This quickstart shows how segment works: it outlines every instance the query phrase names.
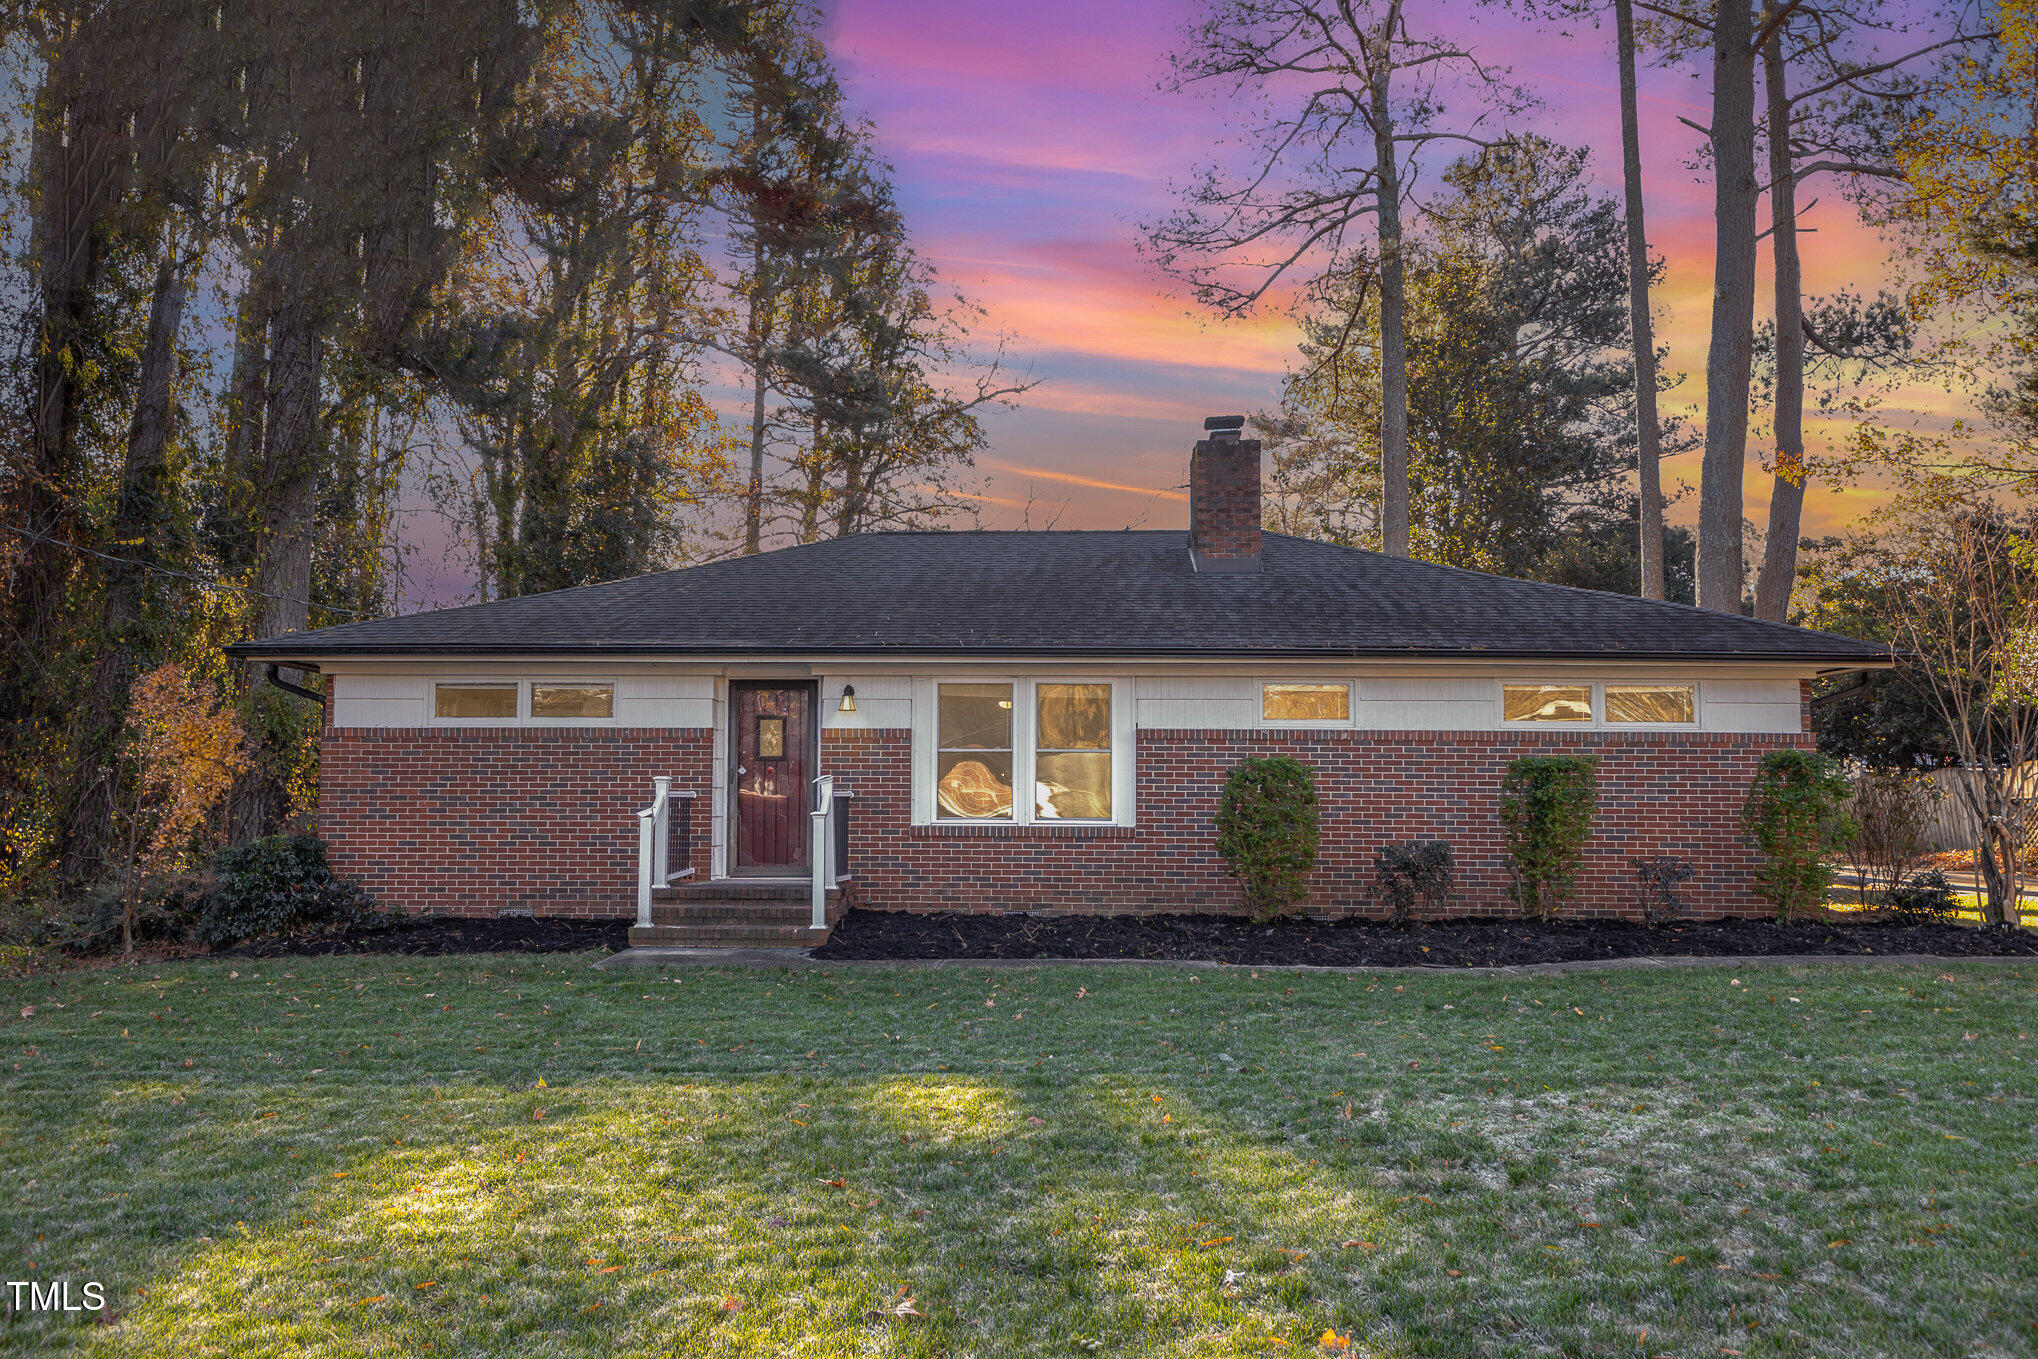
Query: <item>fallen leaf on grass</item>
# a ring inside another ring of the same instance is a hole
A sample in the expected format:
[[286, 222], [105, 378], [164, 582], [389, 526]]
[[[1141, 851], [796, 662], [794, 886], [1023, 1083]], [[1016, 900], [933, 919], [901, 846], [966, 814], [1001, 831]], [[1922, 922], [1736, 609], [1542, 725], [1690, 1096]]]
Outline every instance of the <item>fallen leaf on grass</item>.
[[1228, 1243], [1236, 1239], [1232, 1236], [1225, 1236], [1204, 1241], [1199, 1243], [1199, 1248], [1205, 1248], [1220, 1244]]
[[733, 1312], [742, 1309], [746, 1304], [743, 1300], [732, 1295], [726, 1295], [720, 1305], [720, 1311]]
[[1834, 1249], [1850, 1243], [1848, 1238], [1840, 1238], [1829, 1242], [1827, 1246], [1828, 1249]]
[[437, 1286], [437, 1281], [428, 1281], [415, 1286], [416, 1291], [421, 1291], [432, 1287]]
[[360, 1300], [359, 1305], [366, 1305], [386, 1300], [386, 1295], [376, 1295]]
[[1351, 1346], [1351, 1340], [1349, 1336], [1339, 1336], [1332, 1329], [1327, 1329], [1318, 1341], [1319, 1347], [1325, 1350], [1349, 1350]]

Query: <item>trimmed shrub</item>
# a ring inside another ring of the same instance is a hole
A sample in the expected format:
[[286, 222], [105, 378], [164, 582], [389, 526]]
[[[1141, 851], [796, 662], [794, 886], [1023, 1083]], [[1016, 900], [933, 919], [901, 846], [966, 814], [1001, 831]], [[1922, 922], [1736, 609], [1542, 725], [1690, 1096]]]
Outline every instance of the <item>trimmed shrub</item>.
[[1216, 816], [1216, 848], [1242, 886], [1244, 903], [1255, 920], [1270, 920], [1306, 896], [1308, 875], [1316, 863], [1319, 840], [1318, 799], [1311, 766], [1298, 760], [1279, 756], [1246, 758], [1229, 771]]
[[1831, 859], [1851, 841], [1855, 827], [1846, 810], [1850, 787], [1836, 760], [1813, 751], [1790, 749], [1764, 754], [1743, 806], [1742, 829], [1759, 846], [1765, 859], [1754, 890], [1776, 907], [1779, 921], [1786, 922], [1821, 908], [1832, 883]]
[[1889, 891], [1884, 899], [1888, 907], [1903, 923], [1916, 924], [1950, 921], [1956, 916], [1958, 910], [1953, 888], [1943, 871], [1934, 869], [1909, 876], [1900, 886]]
[[1416, 902], [1420, 899], [1429, 912], [1434, 913], [1447, 901], [1454, 887], [1455, 858], [1449, 843], [1441, 840], [1388, 843], [1375, 853], [1376, 888], [1391, 905], [1390, 921], [1397, 925], [1405, 925], [1411, 920]]
[[325, 843], [314, 835], [270, 836], [222, 851], [215, 862], [217, 881], [198, 903], [193, 935], [197, 942], [216, 948], [267, 934], [297, 932], [328, 932], [357, 927], [388, 927], [401, 918], [398, 912], [382, 909], [359, 884], [336, 877], [327, 864]]
[[1689, 904], [1677, 891], [1678, 887], [1696, 876], [1696, 867], [1689, 860], [1670, 855], [1656, 855], [1632, 861], [1638, 888], [1636, 894], [1643, 924], [1654, 927], [1668, 923], [1683, 915]]
[[1509, 893], [1524, 913], [1533, 918], [1547, 918], [1572, 894], [1596, 807], [1598, 759], [1589, 755], [1524, 756], [1509, 763], [1502, 782], [1499, 811], [1511, 874]]

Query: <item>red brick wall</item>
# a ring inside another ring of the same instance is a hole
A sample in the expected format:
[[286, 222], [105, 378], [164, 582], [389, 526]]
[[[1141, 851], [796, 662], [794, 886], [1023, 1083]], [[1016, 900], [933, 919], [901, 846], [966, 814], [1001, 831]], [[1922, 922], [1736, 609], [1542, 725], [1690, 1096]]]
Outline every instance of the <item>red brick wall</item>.
[[1245, 755], [1290, 754], [1315, 766], [1322, 807], [1322, 837], [1315, 891], [1303, 910], [1329, 914], [1372, 913], [1373, 853], [1384, 842], [1420, 838], [1448, 839], [1458, 856], [1458, 914], [1511, 912], [1497, 812], [1498, 785], [1506, 762], [1524, 754], [1583, 752], [1600, 756], [1600, 802], [1573, 912], [1593, 915], [1634, 914], [1631, 860], [1664, 852], [1691, 859], [1699, 873], [1684, 893], [1699, 915], [1760, 913], [1768, 907], [1750, 891], [1757, 858], [1737, 831], [1740, 805], [1763, 752], [1811, 742], [1809, 736], [1450, 732], [1140, 731], [1137, 828], [910, 826], [910, 734], [902, 731], [824, 733], [823, 765], [855, 794], [850, 849], [861, 902], [917, 910], [983, 908], [1117, 912], [1165, 910], [1235, 910], [1238, 890], [1212, 849], [1214, 811], [1225, 772]]
[[704, 729], [478, 728], [327, 728], [322, 739], [319, 822], [337, 872], [358, 879], [384, 904], [467, 915], [493, 915], [502, 910], [598, 917], [634, 915], [637, 869], [637, 810], [649, 804], [653, 775], [672, 775], [675, 789], [695, 791], [692, 860], [698, 877], [708, 876], [711, 733]]
[[[824, 732], [823, 767], [855, 794], [851, 837], [856, 899], [871, 906], [908, 909], [1043, 909], [1090, 912], [1235, 909], [1238, 890], [1211, 849], [1213, 813], [1225, 770], [1247, 754], [1289, 753], [1316, 766], [1324, 831], [1311, 913], [1371, 913], [1372, 853], [1390, 839], [1447, 838], [1458, 854], [1460, 914], [1510, 912], [1497, 817], [1497, 790], [1505, 762], [1522, 754], [1580, 751], [1600, 755], [1600, 805], [1574, 912], [1623, 915], [1634, 910], [1630, 860], [1663, 852], [1690, 858], [1700, 871], [1686, 893], [1700, 915], [1759, 913], [1767, 907], [1749, 890], [1756, 858], [1737, 832], [1738, 810], [1761, 753], [1811, 742], [1808, 736], [1456, 732], [1140, 731], [1137, 828], [910, 826], [910, 735], [906, 730]], [[628, 916], [635, 910], [636, 810], [647, 802], [653, 773], [672, 774], [677, 788], [697, 790], [693, 864], [701, 879], [709, 875], [708, 803], [712, 735], [704, 729], [326, 728], [319, 819], [336, 867], [391, 905], [484, 916], [506, 909], [584, 916]]]

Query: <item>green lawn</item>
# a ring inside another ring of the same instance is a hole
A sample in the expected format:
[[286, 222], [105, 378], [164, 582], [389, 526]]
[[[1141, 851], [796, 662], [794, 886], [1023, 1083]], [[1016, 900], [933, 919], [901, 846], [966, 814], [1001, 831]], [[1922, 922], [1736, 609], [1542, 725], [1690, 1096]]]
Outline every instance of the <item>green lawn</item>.
[[10, 1052], [0, 1113], [0, 1259], [6, 1278], [103, 1282], [113, 1321], [0, 1319], [0, 1350], [39, 1354], [868, 1355], [1993, 1355], [2038, 1353], [2038, 1075], [2027, 1030], [2038, 1013], [2038, 969], [1982, 966], [1633, 971], [1522, 979], [1084, 968], [598, 974], [586, 958], [209, 963], [79, 972], [0, 984]]

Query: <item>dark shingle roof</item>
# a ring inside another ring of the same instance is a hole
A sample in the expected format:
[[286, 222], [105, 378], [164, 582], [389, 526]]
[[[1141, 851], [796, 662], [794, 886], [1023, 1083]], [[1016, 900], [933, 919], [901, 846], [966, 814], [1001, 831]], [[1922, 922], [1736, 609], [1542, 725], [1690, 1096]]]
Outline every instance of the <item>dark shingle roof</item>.
[[1193, 573], [1182, 531], [871, 533], [591, 586], [268, 638], [233, 648], [247, 656], [558, 654], [1019, 653], [1262, 656], [1409, 656], [1478, 653], [1523, 657], [1607, 656], [1801, 660], [1837, 664], [1887, 660], [1887, 651], [1854, 639], [1671, 604], [1477, 573], [1273, 534], [1265, 535], [1262, 572], [1230, 575]]

